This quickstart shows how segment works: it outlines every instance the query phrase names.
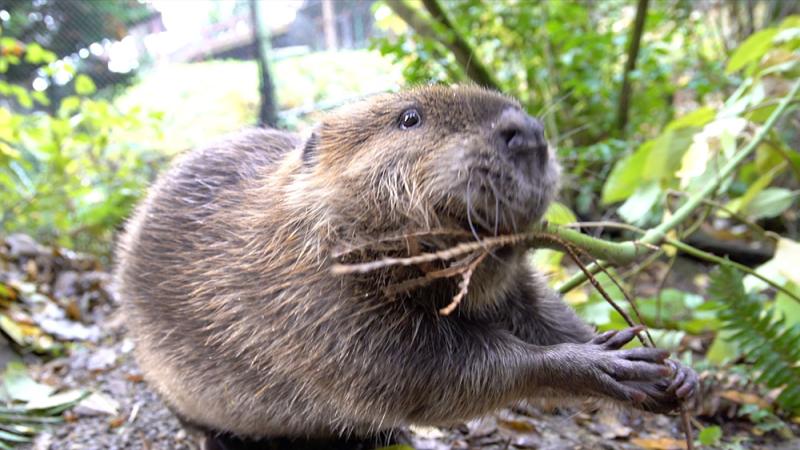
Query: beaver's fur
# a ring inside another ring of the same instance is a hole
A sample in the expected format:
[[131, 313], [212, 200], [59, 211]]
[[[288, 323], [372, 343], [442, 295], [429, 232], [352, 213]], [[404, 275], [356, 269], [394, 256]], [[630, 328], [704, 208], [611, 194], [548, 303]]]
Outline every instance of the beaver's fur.
[[[620, 350], [636, 330], [596, 337], [528, 265], [524, 248], [505, 249], [486, 259], [476, 272], [464, 301], [450, 316], [439, 316], [437, 309], [451, 302], [459, 279], [442, 280], [389, 299], [382, 289], [402, 277], [419, 276], [419, 269], [381, 270], [358, 276], [333, 275], [334, 250], [348, 243], [369, 242], [395, 233], [457, 227], [480, 235], [518, 231], [540, 219], [557, 188], [559, 169], [543, 140], [540, 124], [524, 114], [514, 100], [479, 88], [434, 86], [374, 97], [330, 114], [305, 141], [293, 134], [272, 130], [249, 130], [183, 157], [157, 182], [128, 225], [117, 254], [117, 280], [137, 358], [146, 378], [175, 412], [193, 424], [232, 435], [252, 438], [287, 437], [367, 436], [406, 424], [442, 425], [478, 416], [519, 400], [553, 394], [603, 397], [655, 410], [669, 410], [694, 387], [694, 372], [679, 366], [679, 385], [671, 386], [665, 352], [653, 349]], [[413, 107], [420, 113], [422, 123], [407, 130], [397, 125], [402, 114]]]

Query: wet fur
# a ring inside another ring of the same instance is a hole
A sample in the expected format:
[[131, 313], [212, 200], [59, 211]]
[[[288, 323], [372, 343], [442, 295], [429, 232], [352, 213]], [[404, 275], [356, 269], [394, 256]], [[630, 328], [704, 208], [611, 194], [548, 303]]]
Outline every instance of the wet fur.
[[[524, 249], [512, 249], [497, 259], [487, 259], [476, 273], [466, 300], [450, 317], [439, 316], [436, 309], [449, 303], [458, 286], [450, 279], [389, 299], [381, 293], [386, 285], [419, 273], [415, 269], [389, 270], [358, 276], [331, 275], [332, 251], [343, 243], [365, 241], [406, 231], [458, 226], [471, 214], [480, 233], [515, 231], [539, 219], [557, 187], [558, 167], [553, 161], [539, 168], [535, 179], [493, 178], [491, 159], [477, 130], [515, 101], [477, 88], [427, 87], [399, 94], [374, 97], [328, 116], [305, 143], [297, 135], [271, 130], [250, 130], [182, 157], [157, 183], [129, 223], [118, 252], [117, 280], [140, 365], [147, 379], [171, 408], [196, 425], [245, 437], [295, 436], [300, 437], [365, 436], [411, 423], [443, 425], [478, 416], [519, 400], [546, 395], [598, 394], [589, 387], [576, 386], [569, 374], [584, 373], [582, 358], [592, 358], [555, 344], [588, 342], [594, 335], [527, 264]], [[396, 117], [411, 105], [420, 105], [427, 128], [413, 134], [396, 129]]]

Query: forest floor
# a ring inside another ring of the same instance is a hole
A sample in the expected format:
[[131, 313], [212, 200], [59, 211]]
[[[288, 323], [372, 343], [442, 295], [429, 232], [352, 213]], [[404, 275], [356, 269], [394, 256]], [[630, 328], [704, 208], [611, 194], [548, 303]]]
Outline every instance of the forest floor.
[[[117, 311], [117, 302], [109, 287], [110, 276], [96, 260], [64, 250], [43, 247], [24, 235], [11, 235], [0, 244], [0, 306], [0, 365], [5, 366], [8, 361], [23, 360], [33, 381], [60, 390], [85, 389], [90, 395], [62, 414], [65, 422], [43, 429], [25, 449], [50, 450], [105, 449], [201, 449], [192, 435], [186, 432], [144, 381], [133, 358], [133, 342], [125, 336], [124, 319]], [[415, 449], [674, 449], [685, 448], [679, 418], [616, 408], [596, 408], [586, 405], [557, 409], [526, 405], [500, 411], [488, 417], [450, 428], [412, 428], [410, 433]], [[749, 422], [732, 418], [718, 407], [715, 416], [702, 422], [706, 426], [716, 420], [722, 427], [727, 445], [719, 448], [800, 449], [800, 440], [790, 437], [800, 435], [797, 423], [780, 432], [757, 433]]]

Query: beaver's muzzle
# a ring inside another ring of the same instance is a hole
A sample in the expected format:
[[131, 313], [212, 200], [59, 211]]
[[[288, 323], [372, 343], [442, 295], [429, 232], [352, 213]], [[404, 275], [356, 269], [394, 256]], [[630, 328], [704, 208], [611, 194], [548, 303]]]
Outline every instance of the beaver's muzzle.
[[534, 159], [541, 164], [547, 161], [548, 156], [547, 145], [542, 124], [536, 119], [517, 108], [507, 108], [500, 113], [493, 129], [492, 142], [499, 153], [505, 155], [515, 162], [528, 162]]

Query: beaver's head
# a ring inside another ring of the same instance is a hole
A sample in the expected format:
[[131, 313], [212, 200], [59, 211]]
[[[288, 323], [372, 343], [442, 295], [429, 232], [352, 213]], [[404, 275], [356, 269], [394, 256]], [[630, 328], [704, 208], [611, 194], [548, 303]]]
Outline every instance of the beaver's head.
[[473, 86], [427, 86], [395, 94], [375, 96], [337, 111], [324, 120], [302, 150], [304, 170], [310, 171], [342, 198], [340, 203], [334, 199], [343, 218], [361, 223], [374, 223], [381, 228], [419, 228], [455, 226], [485, 234], [494, 234], [519, 231], [541, 218], [557, 187], [560, 170], [549, 149], [540, 122], [526, 114], [517, 102], [503, 95]]

